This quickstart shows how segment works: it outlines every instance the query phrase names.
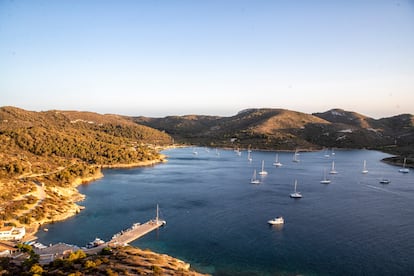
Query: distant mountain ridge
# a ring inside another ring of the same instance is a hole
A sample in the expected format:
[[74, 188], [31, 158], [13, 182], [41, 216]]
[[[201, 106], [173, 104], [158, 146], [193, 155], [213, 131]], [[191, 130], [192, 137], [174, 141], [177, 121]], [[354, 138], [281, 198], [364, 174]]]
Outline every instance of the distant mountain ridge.
[[272, 150], [319, 149], [325, 147], [352, 148], [363, 148], [376, 149], [403, 155], [412, 155], [414, 144], [414, 117], [410, 114], [403, 114], [387, 118], [374, 119], [355, 112], [335, 108], [322, 113], [309, 114], [283, 109], [258, 108], [243, 110], [233, 116], [227, 117], [198, 115], [170, 116], [162, 118], [134, 117], [133, 120], [138, 123], [162, 130], [171, 135], [177, 142], [207, 146], [255, 148]]
[[39, 128], [46, 130], [52, 128], [60, 133], [73, 132], [72, 137], [78, 131], [98, 133], [100, 138], [110, 135], [117, 137], [133, 139], [142, 143], [165, 145], [171, 144], [171, 136], [178, 143], [217, 147], [233, 147], [274, 150], [313, 150], [325, 147], [350, 148], [363, 148], [376, 149], [402, 156], [412, 156], [414, 151], [414, 117], [410, 114], [403, 114], [386, 118], [374, 119], [355, 112], [335, 108], [325, 112], [309, 114], [285, 109], [271, 108], [254, 108], [242, 110], [232, 117], [200, 115], [170, 116], [162, 118], [154, 118], [141, 116], [133, 117], [110, 114], [103, 115], [91, 112], [69, 111], [54, 110], [41, 112], [28, 111], [14, 107], [0, 107], [0, 131], [20, 129]]

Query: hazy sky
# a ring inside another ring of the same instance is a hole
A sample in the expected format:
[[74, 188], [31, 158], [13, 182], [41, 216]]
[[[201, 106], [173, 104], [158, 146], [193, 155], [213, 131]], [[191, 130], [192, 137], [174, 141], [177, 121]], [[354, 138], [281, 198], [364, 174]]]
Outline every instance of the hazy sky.
[[32, 110], [69, 109], [121, 114], [163, 117], [169, 115], [201, 114], [230, 116], [245, 108], [285, 108], [308, 113], [325, 111], [332, 108], [342, 108], [377, 118], [406, 113], [414, 114], [414, 2], [401, 0], [292, 1], [228, 0], [189, 0], [83, 1], [0, 0], [0, 106], [10, 105]]

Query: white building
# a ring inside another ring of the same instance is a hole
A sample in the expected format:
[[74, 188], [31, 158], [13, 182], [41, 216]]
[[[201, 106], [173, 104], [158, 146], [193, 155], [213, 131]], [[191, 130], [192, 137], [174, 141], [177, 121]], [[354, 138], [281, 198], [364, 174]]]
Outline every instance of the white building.
[[9, 226], [1, 228], [0, 229], [0, 240], [20, 240], [24, 237], [25, 233], [25, 227], [18, 227]]

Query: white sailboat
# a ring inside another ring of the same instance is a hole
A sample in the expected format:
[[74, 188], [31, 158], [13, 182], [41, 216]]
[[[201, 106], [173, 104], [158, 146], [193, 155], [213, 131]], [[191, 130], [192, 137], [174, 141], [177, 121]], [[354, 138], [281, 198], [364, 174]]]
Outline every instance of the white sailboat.
[[260, 184], [260, 180], [258, 178], [257, 180], [256, 173], [256, 169], [255, 169], [252, 176], [250, 183], [253, 184]]
[[156, 212], [156, 216], [155, 221], [158, 226], [158, 224], [165, 225], [166, 223], [166, 221], [164, 220], [159, 219], [159, 205], [157, 204]]
[[278, 167], [282, 166], [282, 164], [279, 160], [278, 155], [276, 152], [275, 162], [272, 164], [277, 167]]
[[259, 175], [267, 175], [268, 174], [267, 171], [264, 170], [264, 160], [262, 160], [262, 167], [260, 173], [259, 171]]
[[404, 173], [409, 173], [409, 168], [404, 167], [406, 166], [406, 158], [404, 158], [403, 167], [399, 169], [399, 172]]
[[335, 165], [334, 161], [332, 161], [332, 165], [331, 169], [329, 173], [332, 174], [337, 174], [338, 173], [335, 169]]
[[293, 159], [292, 161], [295, 162], [299, 162], [300, 161], [298, 155], [299, 157], [299, 154], [297, 150], [296, 150], [294, 154]]
[[296, 187], [297, 189], [297, 180], [295, 180], [294, 189], [294, 193], [291, 193], [290, 196], [292, 198], [302, 198], [302, 196], [300, 192], [297, 192]]
[[364, 174], [368, 173], [368, 171], [366, 165], [366, 160], [364, 160], [362, 173]]
[[328, 184], [332, 181], [331, 180], [327, 178], [326, 173], [326, 168], [324, 171], [324, 176], [322, 180], [319, 182], [322, 184]]
[[248, 157], [247, 158], [250, 163], [252, 162], [251, 151], [248, 151]]

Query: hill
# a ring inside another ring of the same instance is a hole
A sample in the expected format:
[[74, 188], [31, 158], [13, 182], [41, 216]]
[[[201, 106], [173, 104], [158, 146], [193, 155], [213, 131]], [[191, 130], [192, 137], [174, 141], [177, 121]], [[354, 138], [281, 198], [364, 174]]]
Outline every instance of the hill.
[[313, 150], [325, 147], [348, 148], [364, 148], [380, 150], [403, 156], [413, 156], [414, 148], [414, 115], [404, 114], [388, 118], [374, 119], [354, 112], [338, 109], [334, 109], [321, 113], [309, 114], [282, 109], [246, 109], [231, 117], [205, 116], [192, 115], [184, 116], [172, 116], [160, 118], [136, 117], [132, 119], [138, 123], [162, 130], [171, 135], [177, 142], [207, 146], [253, 148], [276, 150], [292, 150], [296, 149]]
[[35, 232], [39, 223], [44, 223], [60, 220], [79, 212], [81, 207], [75, 203], [84, 197], [78, 193], [75, 187], [83, 182], [101, 177], [100, 168], [105, 167], [146, 165], [164, 160], [158, 151], [158, 146], [165, 146], [171, 144], [171, 137], [165, 133], [146, 126], [136, 124], [127, 118], [116, 115], [104, 115], [88, 112], [66, 111], [56, 111], [34, 112], [12, 107], [0, 107], [0, 213], [1, 224], [24, 225], [28, 228], [29, 234]]

